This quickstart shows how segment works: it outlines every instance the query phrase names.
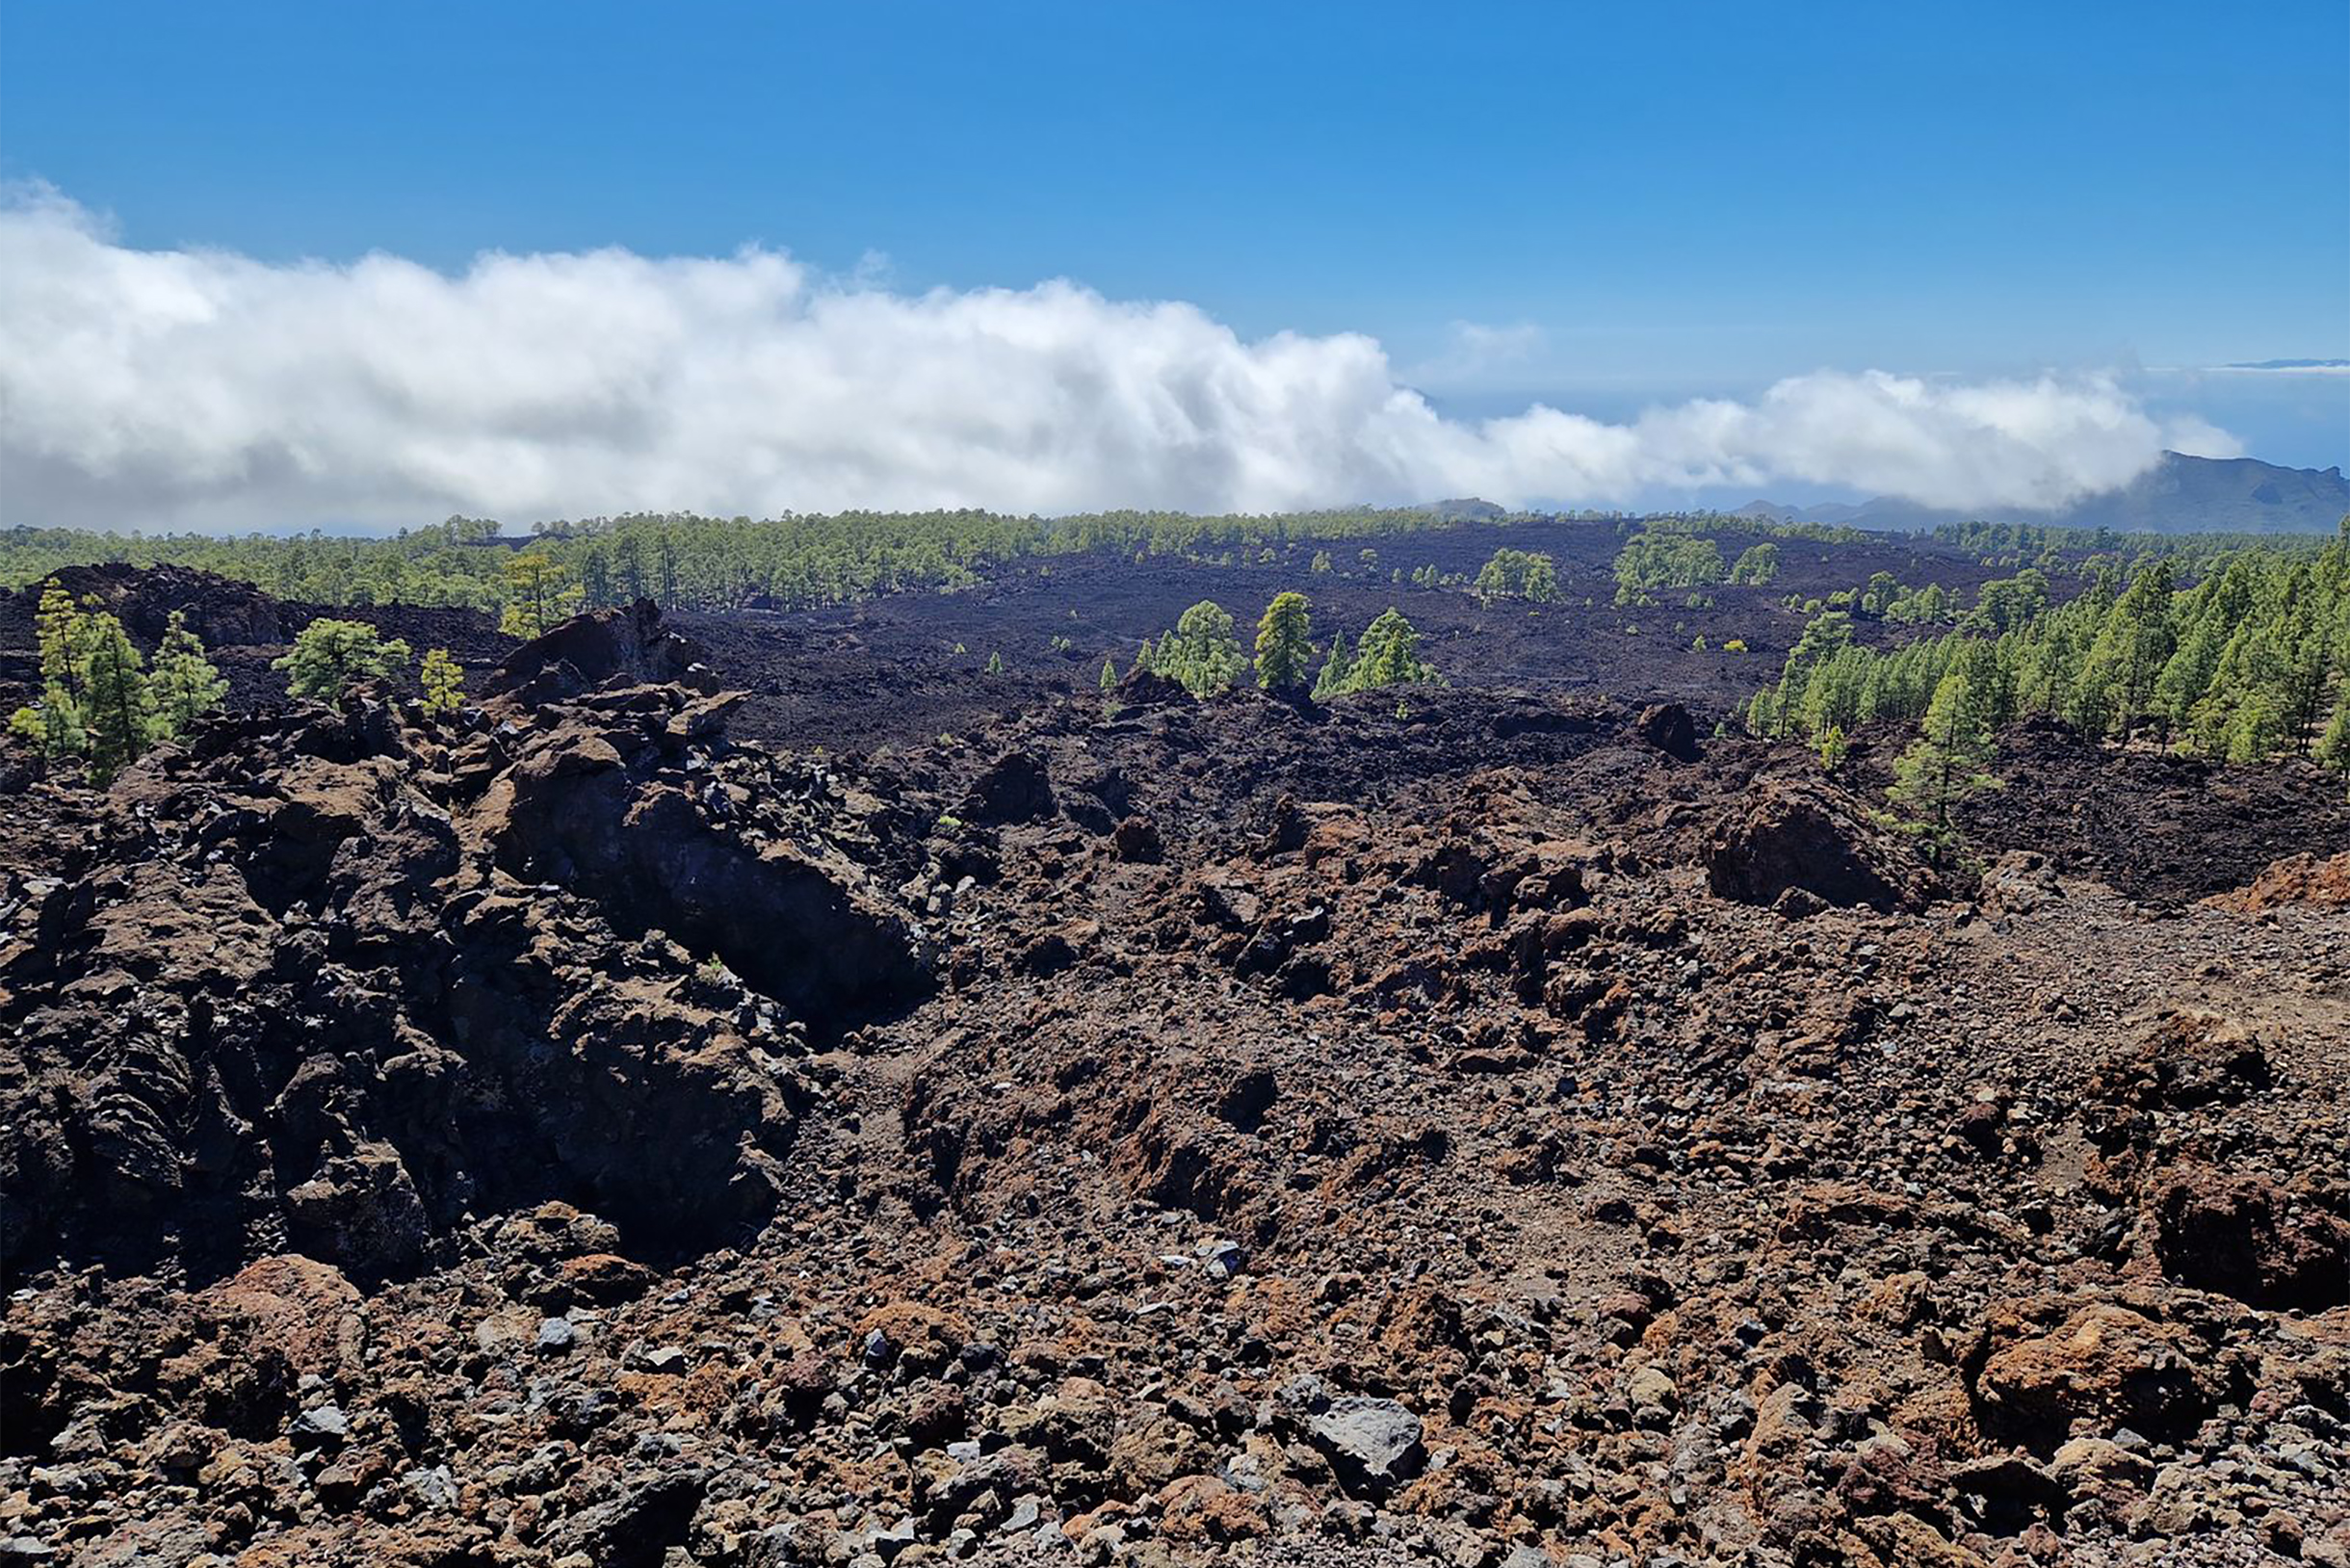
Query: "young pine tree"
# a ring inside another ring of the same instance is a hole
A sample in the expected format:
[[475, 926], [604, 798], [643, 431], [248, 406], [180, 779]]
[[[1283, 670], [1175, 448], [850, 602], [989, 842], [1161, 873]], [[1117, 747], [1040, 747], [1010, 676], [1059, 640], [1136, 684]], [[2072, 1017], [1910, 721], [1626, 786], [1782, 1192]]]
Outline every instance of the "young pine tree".
[[373, 626], [358, 622], [323, 617], [310, 623], [299, 634], [291, 652], [273, 663], [273, 667], [286, 672], [291, 696], [330, 703], [339, 702], [350, 688], [362, 681], [386, 678], [408, 664], [411, 649], [403, 640], [383, 640]]
[[200, 716], [220, 706], [229, 685], [208, 659], [202, 641], [186, 625], [183, 612], [173, 611], [158, 647], [150, 686], [165, 735], [175, 737], [185, 733]]
[[1162, 640], [1157, 655], [1159, 672], [1172, 676], [1197, 698], [1229, 689], [1245, 666], [1235, 633], [1234, 618], [1214, 601], [1201, 601], [1186, 611], [1178, 621], [1171, 640]]
[[88, 737], [87, 760], [91, 784], [102, 789], [126, 766], [151, 746], [164, 733], [141, 657], [116, 616], [91, 608], [83, 617], [80, 637], [87, 690], [84, 709]]
[[509, 597], [499, 630], [523, 639], [536, 638], [575, 611], [582, 594], [570, 582], [568, 567], [537, 547], [514, 554], [506, 561], [505, 571]]
[[1920, 820], [1932, 839], [1945, 842], [1950, 834], [1950, 809], [1965, 797], [2001, 782], [1987, 771], [1994, 749], [1987, 696], [1968, 661], [1963, 659], [1937, 685], [1918, 740], [1896, 762], [1890, 799]]
[[44, 589], [37, 613], [37, 640], [39, 655], [41, 693], [39, 702], [17, 709], [10, 719], [10, 731], [32, 743], [50, 763], [86, 754], [89, 745], [85, 716], [86, 672], [81, 654], [83, 616], [66, 592], [53, 583]]
[[1400, 685], [1433, 683], [1441, 679], [1436, 670], [1417, 656], [1419, 635], [1407, 618], [1392, 607], [1371, 622], [1359, 641], [1345, 689], [1359, 691]]
[[1351, 664], [1347, 640], [1343, 635], [1333, 632], [1326, 656], [1312, 690], [1313, 699], [1319, 702], [1331, 699], [1349, 690], [1348, 681]]
[[1284, 692], [1298, 690], [1306, 684], [1308, 662], [1313, 651], [1309, 642], [1310, 619], [1306, 596], [1293, 590], [1279, 593], [1271, 600], [1261, 620], [1255, 640], [1255, 659], [1259, 685], [1267, 691]]
[[1099, 691], [1105, 694], [1113, 692], [1118, 684], [1118, 677], [1113, 660], [1106, 655], [1097, 683]]
[[462, 670], [446, 648], [431, 648], [426, 654], [420, 667], [420, 681], [423, 692], [423, 707], [426, 714], [436, 715], [454, 712], [462, 704], [464, 693]]

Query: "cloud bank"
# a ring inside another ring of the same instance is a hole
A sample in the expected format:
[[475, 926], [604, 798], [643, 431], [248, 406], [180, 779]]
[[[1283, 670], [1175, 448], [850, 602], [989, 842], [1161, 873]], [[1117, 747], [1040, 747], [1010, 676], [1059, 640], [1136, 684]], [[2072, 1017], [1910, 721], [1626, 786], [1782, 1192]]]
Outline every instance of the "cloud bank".
[[2170, 444], [2214, 453], [2232, 444], [2209, 426], [2162, 424], [2112, 378], [2072, 376], [1968, 384], [1870, 372], [1799, 374], [1746, 402], [1697, 400], [1610, 424], [1543, 405], [1484, 422], [1445, 419], [1399, 379], [1377, 341], [1359, 334], [1243, 338], [1189, 303], [1116, 301], [1071, 283], [913, 295], [827, 278], [771, 249], [717, 258], [650, 258], [626, 251], [483, 256], [454, 277], [380, 253], [348, 265], [267, 263], [221, 250], [127, 248], [91, 212], [39, 187], [0, 203], [0, 522], [145, 528], [414, 524], [461, 510], [514, 522], [650, 509], [739, 513], [966, 506], [1043, 513], [1122, 506], [1252, 511], [1478, 493], [1510, 504], [1606, 505], [1671, 488], [1834, 484], [1959, 509], [2051, 508], [2135, 478]]

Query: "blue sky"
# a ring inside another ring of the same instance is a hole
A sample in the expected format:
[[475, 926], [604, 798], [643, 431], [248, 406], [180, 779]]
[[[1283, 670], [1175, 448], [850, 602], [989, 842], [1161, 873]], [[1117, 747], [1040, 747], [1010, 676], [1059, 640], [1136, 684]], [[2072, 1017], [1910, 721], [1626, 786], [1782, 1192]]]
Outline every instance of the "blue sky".
[[0, 26], [0, 173], [49, 183], [135, 248], [219, 248], [274, 263], [389, 252], [456, 274], [483, 250], [727, 255], [750, 242], [905, 293], [1071, 278], [1113, 300], [1187, 300], [1241, 334], [1367, 332], [1380, 339], [1402, 379], [1471, 414], [1543, 397], [1609, 419], [1655, 400], [1748, 393], [1820, 367], [1977, 378], [2101, 368], [2137, 377], [2151, 406], [2195, 408], [2277, 461], [2350, 459], [2350, 378], [2175, 375], [2234, 360], [2350, 356], [2350, 5], [2270, 0], [2255, 8], [2176, 4], [991, 5], [184, 4], [13, 0]]

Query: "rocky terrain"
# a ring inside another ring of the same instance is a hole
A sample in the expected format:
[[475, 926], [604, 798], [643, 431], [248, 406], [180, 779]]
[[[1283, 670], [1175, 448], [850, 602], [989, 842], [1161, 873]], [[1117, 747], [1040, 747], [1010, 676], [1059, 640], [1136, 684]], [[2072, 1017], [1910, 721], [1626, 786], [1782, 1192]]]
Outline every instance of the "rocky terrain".
[[[1151, 677], [865, 750], [754, 696], [725, 640], [697, 647], [643, 608], [571, 622], [533, 645], [469, 644], [474, 704], [440, 720], [381, 691], [330, 710], [256, 701], [134, 766], [105, 795], [18, 772], [0, 815], [0, 1561], [108, 1564], [908, 1565], [929, 1562], [2028, 1565], [2350, 1560], [2350, 807], [2314, 769], [2189, 769], [2045, 730], [2012, 734], [1969, 829], [1977, 863], [1937, 871], [1873, 816], [1885, 747], [1863, 745], [1834, 777], [1804, 750], [1715, 737], [1705, 715], [1558, 689], [1375, 693], [1317, 709], [1245, 693], [1198, 705]], [[857, 665], [816, 663], [791, 702], [858, 701]]]

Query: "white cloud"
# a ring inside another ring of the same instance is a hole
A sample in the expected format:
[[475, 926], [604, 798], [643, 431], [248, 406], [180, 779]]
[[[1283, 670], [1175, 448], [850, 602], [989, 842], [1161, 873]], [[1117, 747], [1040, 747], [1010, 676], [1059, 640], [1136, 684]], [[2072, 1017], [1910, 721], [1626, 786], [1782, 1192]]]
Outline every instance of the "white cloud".
[[[0, 205], [0, 522], [146, 527], [420, 522], [458, 510], [518, 521], [649, 508], [738, 512], [964, 505], [1043, 512], [1120, 506], [1254, 510], [1475, 493], [1510, 503], [1608, 504], [1673, 487], [1790, 481], [1841, 485], [1958, 508], [2050, 507], [2130, 481], [2175, 439], [2227, 445], [2208, 426], [2163, 426], [2109, 377], [2055, 377], [1974, 384], [1821, 370], [1782, 381], [1752, 402], [1699, 400], [1610, 424], [1542, 405], [1494, 421], [1447, 420], [1398, 379], [1378, 342], [1358, 334], [1246, 340], [1188, 303], [1115, 301], [1062, 280], [1016, 290], [892, 294], [868, 274], [839, 283], [766, 249], [719, 259], [648, 258], [625, 251], [484, 256], [454, 277], [380, 253], [348, 265], [273, 264], [221, 251], [131, 249], [70, 199], [38, 187]], [[1492, 355], [1532, 351], [1538, 333], [1463, 325], [1455, 345]]]
[[2350, 376], [2350, 359], [2288, 359], [2252, 362], [2233, 362], [2206, 368], [2215, 374], [2302, 377], [2336, 377]]
[[2174, 417], [2167, 426], [2165, 439], [2170, 450], [2188, 456], [2209, 458], [2236, 458], [2247, 455], [2243, 443], [2231, 433], [2195, 415], [2187, 414]]
[[1442, 387], [1471, 380], [1492, 371], [1527, 364], [1547, 346], [1547, 333], [1536, 324], [1521, 323], [1500, 326], [1456, 320], [1448, 326], [1445, 346], [1439, 353], [1409, 371], [1414, 383]]

